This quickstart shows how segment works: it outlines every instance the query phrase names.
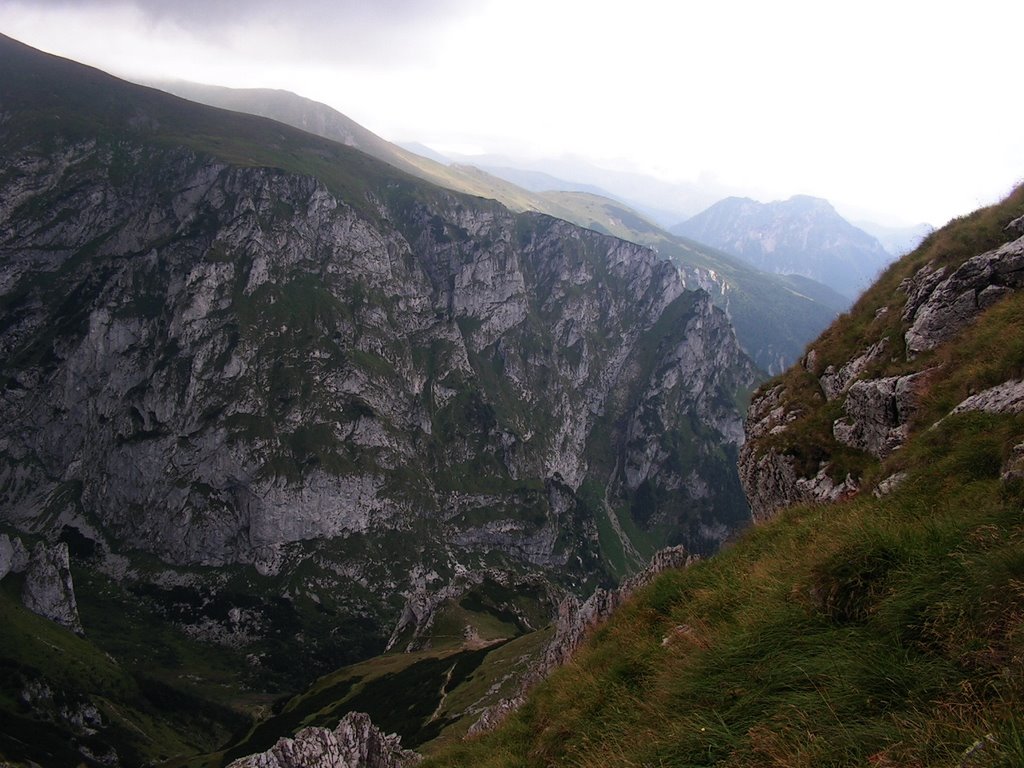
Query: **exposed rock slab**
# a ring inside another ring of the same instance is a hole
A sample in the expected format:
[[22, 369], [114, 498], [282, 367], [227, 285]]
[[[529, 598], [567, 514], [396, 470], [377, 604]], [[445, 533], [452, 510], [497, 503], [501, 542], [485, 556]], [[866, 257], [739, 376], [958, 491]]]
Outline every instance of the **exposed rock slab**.
[[423, 758], [416, 753], [402, 748], [398, 735], [384, 735], [364, 713], [353, 712], [345, 715], [334, 730], [312, 726], [302, 729], [292, 738], [281, 738], [270, 750], [233, 761], [228, 768], [408, 768], [419, 763]]
[[933, 349], [956, 334], [980, 312], [992, 305], [1007, 293], [1024, 285], [1024, 236], [993, 250], [969, 259], [947, 276], [945, 270], [925, 265], [904, 287], [908, 297], [903, 318], [912, 324], [905, 334], [907, 350], [910, 355]]
[[908, 436], [909, 422], [916, 410], [916, 391], [925, 374], [919, 373], [913, 375], [858, 381], [850, 386], [843, 404], [844, 418], [836, 421], [833, 426], [833, 433], [838, 442], [870, 453], [879, 458], [884, 458], [902, 445]]
[[955, 414], [970, 411], [978, 411], [996, 414], [1015, 414], [1024, 412], [1024, 380], [1011, 380], [968, 397], [955, 407], [951, 413]]
[[881, 358], [888, 345], [888, 339], [883, 338], [856, 357], [836, 370], [834, 366], [828, 366], [819, 378], [819, 382], [827, 400], [834, 400], [849, 386], [851, 382], [867, 369], [870, 364]]

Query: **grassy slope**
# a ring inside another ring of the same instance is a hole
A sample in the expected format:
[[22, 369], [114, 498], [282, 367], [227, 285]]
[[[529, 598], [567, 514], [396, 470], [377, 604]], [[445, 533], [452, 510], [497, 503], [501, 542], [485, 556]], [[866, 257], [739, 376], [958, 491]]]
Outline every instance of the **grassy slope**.
[[[76, 765], [82, 758], [69, 742], [66, 713], [93, 705], [102, 720], [101, 736], [94, 739], [81, 729], [76, 741], [91, 746], [101, 755], [112, 744], [125, 765], [164, 759], [180, 753], [209, 749], [226, 740], [233, 730], [246, 725], [249, 719], [183, 684], [172, 687], [159, 678], [155, 665], [123, 665], [99, 648], [87, 635], [84, 639], [24, 609], [19, 599], [20, 579], [8, 576], [0, 589], [0, 676], [0, 759], [31, 760], [51, 765]], [[34, 714], [21, 700], [33, 689], [47, 692], [37, 696]]]
[[[373, 195], [386, 195], [402, 199], [420, 199], [449, 194], [361, 151], [265, 118], [196, 104], [155, 89], [127, 83], [95, 69], [38, 51], [0, 34], [0, 115], [0, 149], [8, 151], [37, 145], [48, 152], [55, 141], [96, 141], [116, 146], [125, 140], [167, 147], [186, 147], [233, 165], [274, 168], [316, 177], [332, 191], [372, 220], [378, 214], [372, 201]], [[491, 207], [493, 202], [461, 195], [458, 202], [467, 206]]]
[[[932, 424], [968, 393], [1024, 373], [1024, 296], [1016, 294], [995, 305], [953, 341], [914, 362], [913, 369], [942, 365], [930, 381], [911, 441], [886, 462], [865, 468], [877, 478], [905, 469], [909, 478], [893, 493], [878, 500], [866, 494], [840, 504], [794, 508], [749, 533], [724, 553], [687, 571], [665, 574], [601, 628], [574, 662], [537, 689], [528, 704], [499, 731], [437, 755], [427, 766], [932, 766], [1021, 766], [1024, 756], [1024, 480], [999, 476], [1014, 447], [1024, 441], [1024, 417], [964, 414]], [[1017, 190], [1005, 203], [954, 222], [897, 265], [815, 345], [830, 363], [839, 363], [886, 331], [895, 335], [900, 281], [928, 260], [954, 264], [1007, 238], [1001, 228], [1024, 204], [1024, 190]], [[805, 419], [820, 419], [825, 406], [811, 402]], [[878, 364], [882, 372], [908, 368], [904, 360]], [[782, 380], [804, 375], [794, 368]]]
[[[231, 745], [212, 753], [176, 761], [171, 765], [192, 768], [216, 768], [242, 756], [268, 749], [283, 735], [290, 735], [306, 726], [332, 727], [349, 711], [368, 712], [381, 730], [401, 734], [404, 745], [428, 754], [460, 740], [478, 718], [483, 708], [517, 692], [517, 682], [551, 637], [550, 626], [506, 641], [496, 637], [478, 648], [469, 648], [459, 643], [437, 642], [431, 649], [409, 653], [390, 653], [324, 675], [305, 691], [289, 699], [274, 715], [257, 723]], [[474, 615], [469, 622], [479, 626], [481, 616]]]
[[887, 352], [868, 368], [864, 375], [870, 378], [899, 375], [936, 368], [939, 372], [923, 396], [916, 417], [916, 427], [931, 424], [971, 393], [1024, 374], [1024, 335], [1018, 333], [1017, 298], [999, 305], [990, 312], [985, 323], [975, 326], [970, 346], [962, 341], [920, 354], [912, 361], [906, 360], [902, 314], [907, 297], [899, 285], [927, 263], [948, 267], [958, 265], [968, 258], [996, 247], [1006, 241], [1005, 225], [1024, 214], [1024, 185], [1013, 191], [1004, 201], [953, 221], [927, 238], [915, 251], [892, 265], [862, 297], [808, 348], [818, 354], [812, 373], [797, 365], [762, 388], [783, 385], [783, 401], [789, 410], [800, 410], [803, 414], [769, 442], [779, 452], [794, 456], [803, 469], [813, 475], [821, 459], [830, 459], [829, 473], [839, 481], [848, 474], [871, 481], [885, 476], [871, 457], [837, 443], [832, 436], [832, 423], [841, 413], [842, 399], [825, 404], [816, 378], [829, 366], [839, 367], [882, 339], [887, 339]]

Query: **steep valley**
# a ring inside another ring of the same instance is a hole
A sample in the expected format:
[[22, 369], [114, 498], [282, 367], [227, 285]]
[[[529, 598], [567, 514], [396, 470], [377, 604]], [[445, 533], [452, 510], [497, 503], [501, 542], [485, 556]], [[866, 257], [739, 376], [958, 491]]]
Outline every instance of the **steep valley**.
[[401, 667], [403, 650], [487, 655], [550, 624], [561, 601], [625, 579], [666, 544], [709, 554], [750, 519], [735, 467], [743, 432], [740, 411], [758, 375], [724, 314], [703, 291], [687, 290], [676, 267], [644, 247], [537, 213], [513, 213], [497, 202], [441, 190], [355, 150], [264, 119], [202, 107], [3, 40], [0, 61], [7, 76], [0, 87], [0, 414], [0, 503], [4, 669], [0, 755], [44, 764], [143, 765], [214, 751], [318, 676], [392, 648]]
[[1006, 200], [949, 223], [888, 269], [857, 303], [816, 341], [799, 364], [761, 386], [750, 407], [740, 469], [758, 524], [713, 558], [662, 574], [596, 629], [570, 663], [534, 689], [526, 704], [489, 735], [446, 747], [425, 762], [426, 766], [978, 766], [1007, 768], [1024, 764], [1024, 622], [1024, 518], [1024, 293], [1020, 292], [1024, 242], [1024, 187], [1018, 187]]
[[770, 275], [652, 225], [625, 206], [586, 192], [529, 192], [470, 168], [449, 168], [398, 150], [336, 112], [281, 92], [219, 92], [249, 112], [256, 93], [267, 116], [230, 112], [129, 83], [0, 37], [0, 569], [0, 764], [21, 767], [308, 768], [628, 766], [1016, 768], [1024, 760], [1024, 189], [928, 235], [827, 328], [843, 298], [806, 277]]

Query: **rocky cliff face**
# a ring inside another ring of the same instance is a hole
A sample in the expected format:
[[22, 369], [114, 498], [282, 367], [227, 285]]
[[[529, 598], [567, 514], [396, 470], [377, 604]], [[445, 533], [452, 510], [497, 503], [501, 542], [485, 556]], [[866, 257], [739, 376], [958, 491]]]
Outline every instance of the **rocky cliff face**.
[[[4, 158], [0, 218], [0, 282], [5, 288], [3, 434], [4, 517], [19, 526], [37, 526], [44, 509], [71, 505], [119, 540], [177, 563], [249, 562], [273, 571], [290, 542], [406, 528], [428, 517], [466, 548], [505, 550], [534, 565], [563, 565], [591, 535], [585, 520], [567, 543], [577, 490], [598, 463], [612, 494], [627, 495], [646, 482], [709, 508], [721, 484], [678, 458], [680, 418], [695, 425], [717, 445], [736, 446], [742, 436], [732, 397], [753, 375], [724, 318], [701, 294], [685, 293], [674, 270], [644, 249], [539, 216], [514, 216], [495, 205], [473, 205], [443, 194], [433, 207], [396, 193], [368, 215], [338, 199], [316, 180], [265, 169], [234, 168], [182, 151], [81, 143]], [[679, 531], [677, 509], [662, 504], [651, 515]], [[151, 169], [151, 174], [124, 174], [123, 167]]]
[[[947, 350], [978, 318], [1024, 286], [1024, 233], [1017, 195], [984, 213], [983, 224], [969, 220], [953, 223], [896, 266], [852, 311], [848, 327], [838, 324], [812, 345], [801, 364], [766, 386], [754, 397], [747, 416], [747, 441], [740, 453], [739, 471], [756, 519], [764, 520], [789, 504], [837, 500], [860, 490], [862, 470], [899, 452], [914, 428], [928, 426], [929, 420], [971, 410], [1004, 413], [1021, 412], [1021, 382], [1015, 378], [977, 391], [974, 383], [948, 384], [958, 373]], [[937, 411], [935, 390], [966, 388], [948, 407]], [[877, 495], [892, 491], [903, 473], [883, 474], [874, 490]], [[964, 243], [954, 250], [950, 242]]]
[[78, 634], [83, 634], [69, 562], [68, 544], [61, 542], [51, 545], [44, 542], [37, 543], [30, 554], [18, 537], [0, 533], [0, 580], [10, 574], [24, 573], [21, 600], [27, 609]]
[[[649, 250], [539, 215], [515, 215], [496, 204], [450, 194], [384, 172], [332, 187], [312, 175], [236, 164], [133, 135], [118, 140], [17, 134], [13, 117], [0, 130], [0, 352], [0, 507], [4, 523], [53, 538], [85, 538], [93, 566], [195, 640], [254, 650], [253, 665], [264, 664], [260, 639], [274, 638], [267, 666], [303, 674], [281, 638], [293, 636], [319, 659], [302, 667], [351, 662], [382, 644], [404, 600], [454, 584], [460, 572], [501, 571], [583, 591], [642, 562], [647, 552], [629, 531], [707, 552], [750, 516], [733, 466], [742, 434], [735, 399], [756, 376], [722, 312], [703, 293], [685, 291], [676, 270]], [[264, 577], [229, 586], [231, 565], [252, 565]], [[156, 573], [123, 557], [151, 553], [171, 567]]]
[[37, 544], [27, 565], [22, 596], [22, 600], [26, 608], [79, 634], [83, 632], [78, 612], [69, 562], [68, 547], [62, 542], [51, 547], [43, 543]]

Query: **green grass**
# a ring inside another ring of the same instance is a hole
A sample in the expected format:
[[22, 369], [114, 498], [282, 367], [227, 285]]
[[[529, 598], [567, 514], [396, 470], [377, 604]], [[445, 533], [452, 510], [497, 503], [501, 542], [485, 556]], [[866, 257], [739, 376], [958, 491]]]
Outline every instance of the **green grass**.
[[909, 448], [915, 469], [903, 489], [881, 501], [865, 497], [839, 505], [791, 509], [769, 524], [750, 532], [730, 550], [685, 571], [665, 574], [599, 629], [575, 660], [540, 687], [527, 706], [497, 733], [452, 747], [426, 763], [430, 766], [701, 766], [950, 765], [979, 738], [996, 740], [977, 765], [1016, 765], [1021, 753], [1024, 634], [1024, 529], [1019, 492], [998, 479], [999, 458], [1024, 437], [1024, 419], [973, 415], [952, 418]]
[[190, 766], [220, 765], [238, 757], [269, 748], [280, 736], [292, 734], [303, 727], [314, 726], [333, 728], [344, 714], [350, 711], [368, 712], [381, 730], [402, 735], [404, 746], [431, 751], [462, 737], [479, 716], [481, 708], [515, 692], [519, 677], [550, 637], [550, 629], [528, 633], [510, 642], [497, 642], [477, 650], [442, 644], [429, 650], [380, 656], [337, 671], [320, 679], [307, 691], [290, 699], [275, 716], [259, 723], [229, 749], [192, 760]]
[[883, 354], [865, 370], [863, 377], [877, 378], [932, 371], [918, 394], [919, 409], [913, 420], [916, 428], [935, 422], [972, 392], [1024, 375], [1024, 335], [1020, 331], [1024, 317], [1024, 301], [1016, 294], [989, 308], [951, 343], [908, 360], [903, 336], [909, 325], [901, 320], [907, 297], [900, 285], [927, 264], [952, 270], [968, 258], [994, 248], [1007, 241], [1006, 224], [1024, 214], [1024, 185], [999, 203], [953, 221], [927, 238], [917, 250], [892, 265], [849, 311], [808, 347], [817, 354], [812, 371], [798, 365], [762, 386], [762, 391], [782, 384], [782, 405], [801, 416], [788, 423], [785, 430], [765, 439], [757, 450], [772, 450], [794, 457], [798, 470], [807, 477], [816, 473], [820, 462], [827, 462], [829, 475], [839, 482], [850, 473], [855, 479], [880, 477], [876, 458], [839, 444], [833, 437], [833, 422], [842, 415], [843, 396], [827, 404], [817, 379], [829, 365], [837, 369], [883, 339], [887, 343]]
[[[82, 638], [22, 608], [17, 594], [21, 579], [7, 577], [0, 589], [0, 647], [4, 648], [0, 671], [0, 758], [35, 761], [47, 765], [77, 765], [81, 759], [72, 743], [76, 742], [105, 752], [112, 745], [126, 764], [141, 764], [208, 749], [227, 739], [232, 730], [248, 722], [243, 714], [209, 699], [187, 686], [172, 687], [154, 676], [159, 664], [149, 666], [153, 674], [118, 662], [99, 647], [88, 634]], [[62, 711], [75, 711], [84, 706], [94, 706], [103, 720], [98, 735], [77, 734], [74, 738]], [[52, 693], [52, 698], [38, 698], [31, 709], [23, 703], [24, 691], [35, 685]]]

